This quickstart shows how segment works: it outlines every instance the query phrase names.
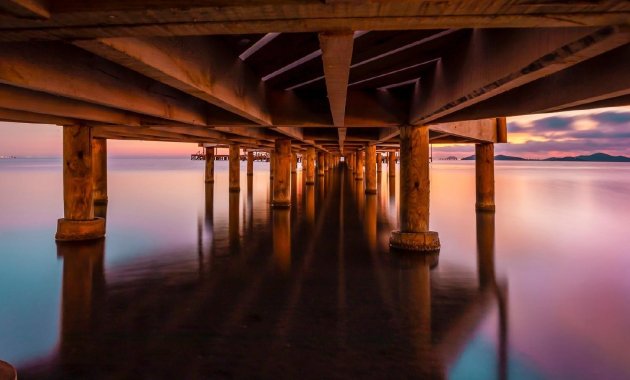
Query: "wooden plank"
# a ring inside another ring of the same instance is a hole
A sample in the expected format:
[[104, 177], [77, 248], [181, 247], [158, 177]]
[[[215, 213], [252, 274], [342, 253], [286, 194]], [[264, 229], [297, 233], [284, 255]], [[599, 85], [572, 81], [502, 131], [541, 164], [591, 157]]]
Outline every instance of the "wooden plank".
[[79, 122], [75, 119], [56, 116], [46, 115], [24, 111], [0, 108], [0, 121], [23, 123], [43, 124], [66, 125], [70, 125]]
[[42, 1], [36, 0], [0, 0], [0, 11], [4, 11], [18, 18], [37, 19], [46, 19], [50, 18], [50, 13], [49, 11]]
[[588, 28], [559, 29], [503, 30], [475, 30], [467, 46], [461, 46], [444, 56], [435, 69], [433, 76], [420, 82], [416, 88], [409, 119], [410, 124], [416, 125], [425, 124], [494, 96], [564, 69], [629, 42], [630, 36], [626, 27], [609, 27], [596, 30]]
[[98, 122], [127, 125], [141, 125], [141, 118], [137, 115], [130, 113], [71, 99], [54, 96], [44, 93], [4, 85], [0, 85], [0, 107], [2, 108], [41, 114], [46, 115]]
[[265, 103], [264, 86], [239, 58], [231, 55], [227, 47], [214, 38], [200, 37], [166, 39], [148, 38], [117, 38], [81, 41], [74, 42], [77, 46], [187, 93], [254, 122], [265, 125], [272, 122]]
[[[490, 118], [486, 119], [461, 121], [445, 123], [441, 123], [429, 125], [430, 132], [438, 132], [443, 135], [446, 135], [450, 137], [463, 138], [467, 140], [474, 140], [480, 142], [491, 142], [495, 143], [506, 142], [501, 140], [506, 140], [507, 133], [504, 129], [504, 118]], [[383, 128], [379, 131], [378, 142], [383, 142], [388, 141], [399, 136], [401, 130], [397, 127]], [[497, 139], [499, 135], [502, 139]]]
[[57, 44], [38, 43], [14, 45], [0, 49], [0, 83], [109, 107], [193, 125], [207, 125], [207, 111], [202, 102], [186, 97], [182, 94], [125, 69], [93, 56], [74, 47]]

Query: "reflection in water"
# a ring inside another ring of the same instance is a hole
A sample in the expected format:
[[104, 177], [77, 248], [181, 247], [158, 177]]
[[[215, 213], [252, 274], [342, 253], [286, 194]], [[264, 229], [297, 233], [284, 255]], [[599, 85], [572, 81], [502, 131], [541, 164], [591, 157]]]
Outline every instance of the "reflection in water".
[[[105, 285], [103, 268], [104, 240], [88, 245], [59, 246], [59, 256], [64, 259], [63, 276], [62, 340], [56, 359], [46, 368], [25, 368], [25, 375], [30, 378], [101, 377], [182, 378], [247, 377], [364, 377], [383, 378], [395, 373], [397, 377], [445, 378], [448, 369], [458, 357], [452, 353], [464, 349], [473, 327], [488, 312], [481, 290], [494, 284], [493, 255], [493, 215], [478, 215], [479, 279], [485, 286], [460, 278], [460, 272], [441, 271], [439, 278], [432, 278], [432, 269], [437, 266], [437, 255], [392, 254], [378, 242], [377, 195], [366, 195], [363, 190], [353, 192], [345, 172], [328, 176], [329, 192], [315, 200], [314, 186], [305, 186], [304, 215], [299, 214], [292, 226], [291, 209], [273, 209], [266, 224], [245, 233], [246, 244], [239, 244], [239, 193], [229, 193], [228, 224], [231, 255], [215, 261], [211, 267], [198, 263], [187, 269], [186, 264], [158, 257], [148, 263], [140, 262], [124, 269], [129, 275]], [[212, 204], [212, 191], [206, 187], [206, 223], [208, 219], [208, 203]], [[470, 314], [471, 305], [482, 313]]]

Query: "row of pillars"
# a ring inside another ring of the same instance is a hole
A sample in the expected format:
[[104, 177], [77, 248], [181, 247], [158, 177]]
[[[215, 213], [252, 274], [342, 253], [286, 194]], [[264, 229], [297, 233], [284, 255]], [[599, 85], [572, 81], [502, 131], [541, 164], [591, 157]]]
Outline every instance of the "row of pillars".
[[[64, 218], [58, 220], [56, 240], [86, 240], [105, 236], [105, 219], [94, 216], [95, 205], [107, 204], [107, 156], [106, 139], [92, 139], [90, 127], [77, 125], [63, 126], [63, 158]], [[430, 179], [429, 174], [429, 129], [424, 126], [406, 126], [400, 128], [400, 192], [399, 213], [400, 229], [391, 233], [390, 246], [396, 249], [420, 251], [434, 251], [440, 248], [438, 233], [429, 230]], [[291, 141], [287, 139], [277, 139], [270, 159], [273, 184], [272, 207], [285, 207], [291, 206], [291, 172], [296, 172], [297, 156], [291, 150]], [[494, 212], [494, 146], [490, 143], [476, 145], [476, 207], [478, 211]], [[354, 178], [361, 181], [365, 172], [367, 193], [375, 193], [377, 189], [376, 177], [383, 159], [377, 154], [375, 145], [368, 145], [364, 151], [352, 153], [346, 156], [349, 171], [354, 171]], [[322, 176], [328, 171], [339, 164], [339, 157], [322, 152], [316, 152], [312, 147], [307, 149], [304, 161], [306, 172], [306, 185], [313, 185], [315, 181], [315, 162], [317, 162], [317, 175]], [[229, 191], [240, 192], [240, 145], [231, 143], [229, 150]], [[214, 182], [214, 154], [212, 149], [206, 149], [206, 182]], [[389, 178], [395, 178], [395, 152], [389, 152]], [[253, 153], [249, 151], [247, 159], [247, 175], [253, 175]]]

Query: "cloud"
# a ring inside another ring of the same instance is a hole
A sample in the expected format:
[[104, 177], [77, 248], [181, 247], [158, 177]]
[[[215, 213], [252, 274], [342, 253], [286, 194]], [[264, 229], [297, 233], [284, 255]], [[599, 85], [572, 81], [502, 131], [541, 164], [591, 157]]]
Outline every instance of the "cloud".
[[595, 114], [591, 116], [592, 119], [600, 123], [609, 124], [626, 124], [630, 123], [630, 112], [605, 112], [603, 113]]

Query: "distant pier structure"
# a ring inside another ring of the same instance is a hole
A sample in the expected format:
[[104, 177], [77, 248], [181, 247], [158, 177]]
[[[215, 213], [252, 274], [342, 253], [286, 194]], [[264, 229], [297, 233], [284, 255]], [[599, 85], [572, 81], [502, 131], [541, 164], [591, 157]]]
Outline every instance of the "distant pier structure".
[[[545, 1], [465, 0], [454, 2], [406, 1], [350, 1], [275, 0], [245, 1], [132, 0], [128, 1], [0, 0], [0, 120], [63, 125], [64, 216], [58, 221], [57, 240], [99, 239], [105, 235], [105, 221], [95, 215], [94, 204], [107, 204], [107, 139], [189, 142], [225, 147], [229, 161], [229, 191], [239, 192], [240, 160], [247, 160], [247, 175], [252, 175], [256, 151], [269, 156], [273, 208], [291, 208], [290, 187], [297, 164], [301, 160], [307, 187], [338, 170], [346, 170], [370, 195], [378, 191], [376, 176], [387, 173], [390, 182], [400, 181], [399, 229], [391, 232], [391, 248], [432, 252], [440, 249], [439, 232], [429, 230], [430, 144], [474, 143], [476, 159], [476, 210], [494, 212], [494, 144], [507, 142], [506, 116], [630, 104], [630, 1]], [[205, 160], [205, 182], [214, 183], [215, 149], [204, 149], [197, 158]]]

